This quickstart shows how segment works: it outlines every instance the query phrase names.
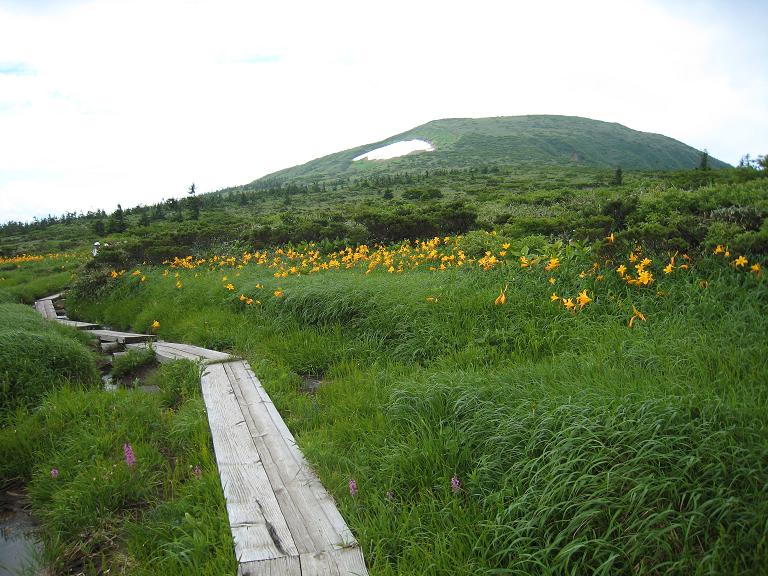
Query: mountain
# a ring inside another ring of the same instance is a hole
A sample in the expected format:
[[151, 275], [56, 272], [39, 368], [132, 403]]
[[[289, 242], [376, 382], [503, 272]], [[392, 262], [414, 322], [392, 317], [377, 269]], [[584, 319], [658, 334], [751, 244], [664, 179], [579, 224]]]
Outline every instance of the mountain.
[[[384, 140], [336, 153], [270, 174], [254, 182], [258, 184], [298, 181], [311, 182], [355, 176], [496, 164], [511, 165], [530, 164], [575, 165], [601, 167], [621, 167], [627, 169], [670, 170], [690, 169], [699, 166], [702, 152], [664, 135], [636, 131], [619, 124], [578, 117], [549, 115], [530, 115], [471, 119], [465, 118], [435, 120]], [[387, 160], [352, 160], [357, 157], [380, 147], [412, 139], [425, 140], [434, 146], [434, 151], [422, 151]], [[708, 164], [713, 168], [722, 168], [730, 165], [711, 157]]]

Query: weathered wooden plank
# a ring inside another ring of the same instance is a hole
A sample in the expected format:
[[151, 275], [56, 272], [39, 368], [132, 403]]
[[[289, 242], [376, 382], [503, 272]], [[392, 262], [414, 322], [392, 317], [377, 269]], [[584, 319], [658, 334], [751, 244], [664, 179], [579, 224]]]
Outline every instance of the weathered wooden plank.
[[309, 465], [290, 431], [258, 379], [247, 363], [241, 362], [230, 365], [243, 383], [244, 398], [250, 408], [254, 402], [258, 402], [253, 395], [254, 389], [261, 400], [261, 408], [265, 409], [276, 429], [281, 435], [285, 445], [292, 456], [303, 481], [302, 485], [309, 489], [322, 510], [325, 520], [333, 528], [333, 532], [329, 532], [329, 536], [335, 546], [344, 547], [356, 544], [356, 540], [340, 513], [333, 498], [327, 491]]
[[223, 364], [216, 364], [207, 368], [201, 379], [202, 390], [214, 443], [214, 449], [225, 498], [238, 561], [243, 562], [298, 555], [298, 551], [260, 459], [259, 454], [251, 437]]
[[76, 328], [82, 330], [87, 330], [98, 329], [102, 327], [98, 324], [96, 324], [85, 322], [76, 321], [63, 318], [57, 318], [57, 321], [62, 324]]
[[91, 330], [90, 333], [96, 336], [100, 340], [104, 342], [117, 342], [123, 344], [152, 341], [156, 339], [156, 335], [141, 334], [124, 332], [109, 330], [97, 329], [99, 330]]
[[[238, 359], [228, 354], [191, 345], [161, 341], [155, 341], [152, 346], [158, 361], [162, 363], [180, 359], [187, 359], [195, 362], [212, 363], [229, 361]], [[147, 344], [137, 343], [126, 345], [127, 348], [143, 348]]]
[[159, 361], [161, 362], [184, 358], [192, 360], [200, 360], [208, 362], [222, 362], [235, 359], [230, 355], [222, 352], [211, 350], [196, 346], [184, 344], [167, 342], [162, 341], [155, 344], [154, 349]]
[[240, 562], [248, 562], [297, 555], [297, 550], [261, 463], [257, 463], [248, 466], [227, 464], [218, 464], [236, 555]]
[[307, 553], [300, 556], [301, 571], [302, 575], [325, 576], [363, 576], [368, 574], [366, 569], [361, 550], [358, 546], [331, 550], [325, 550], [315, 553]]
[[41, 298], [37, 301], [44, 301], [49, 300], [51, 301], [60, 299], [63, 295], [63, 293], [57, 293], [52, 295]]
[[250, 429], [263, 464], [300, 553], [312, 553], [357, 544], [339, 513], [332, 499], [309, 467], [279, 414], [270, 411], [271, 402], [265, 402], [258, 390], [261, 385], [243, 361], [224, 364], [242, 408], [244, 418]]
[[50, 299], [43, 299], [35, 302], [35, 308], [44, 318], [49, 319], [57, 319], [57, 314]]
[[[302, 576], [299, 556], [291, 556], [268, 560], [253, 562], [241, 563], [238, 568], [238, 576]], [[311, 576], [311, 573], [307, 573], [303, 576]]]
[[223, 464], [241, 464], [246, 466], [260, 462], [261, 458], [254, 444], [238, 403], [223, 369], [213, 367], [207, 369], [202, 378], [202, 391], [214, 444], [217, 460]]

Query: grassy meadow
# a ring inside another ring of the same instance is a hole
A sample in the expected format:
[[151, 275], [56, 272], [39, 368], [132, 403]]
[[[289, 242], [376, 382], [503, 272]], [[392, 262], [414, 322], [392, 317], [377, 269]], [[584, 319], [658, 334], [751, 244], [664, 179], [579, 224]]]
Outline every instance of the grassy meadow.
[[[235, 353], [247, 358], [358, 538], [372, 575], [473, 574], [764, 574], [768, 561], [768, 290], [765, 273], [768, 251], [768, 177], [758, 169], [623, 173], [577, 166], [487, 167], [367, 176], [269, 188], [257, 183], [185, 201], [35, 223], [0, 226], [0, 333], [3, 394], [0, 466], [3, 485], [26, 486], [46, 542], [45, 561], [60, 573], [233, 574], [236, 566], [194, 365], [165, 365], [155, 378], [161, 394], [94, 388], [95, 361], [74, 331], [46, 325], [20, 304], [66, 288], [69, 316]], [[76, 348], [83, 362], [63, 380], [44, 375], [45, 347], [24, 344], [21, 331]], [[126, 378], [147, 359], [135, 354], [116, 363], [115, 374]], [[86, 250], [95, 237], [111, 245], [93, 259]], [[9, 375], [19, 373], [33, 386], [8, 386]]]
[[[768, 325], [762, 263], [719, 246], [708, 254], [651, 254], [636, 246], [625, 252], [610, 237], [597, 247], [543, 243], [533, 245], [482, 231], [462, 237], [322, 254], [310, 246], [204, 258], [179, 258], [164, 265], [122, 270], [93, 266], [78, 279], [68, 299], [72, 311], [83, 317], [145, 332], [156, 322], [159, 337], [237, 352], [249, 360], [361, 542], [371, 574], [733, 574], [760, 573], [768, 561], [767, 431], [765, 426]], [[303, 390], [308, 377], [323, 381], [316, 395]], [[359, 490], [350, 494], [351, 479]]]

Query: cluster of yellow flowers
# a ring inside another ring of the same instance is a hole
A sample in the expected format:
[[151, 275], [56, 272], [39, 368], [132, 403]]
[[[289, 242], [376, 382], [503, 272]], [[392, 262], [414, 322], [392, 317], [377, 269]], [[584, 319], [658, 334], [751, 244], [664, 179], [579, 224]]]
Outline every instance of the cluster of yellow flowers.
[[583, 289], [576, 298], [576, 303], [574, 303], [574, 299], [570, 297], [568, 298], [559, 297], [554, 291], [550, 297], [550, 301], [555, 302], [560, 302], [566, 310], [574, 312], [576, 311], [576, 304], [578, 304], [579, 309], [581, 309], [593, 300], [588, 295], [586, 289]]
[[45, 259], [45, 257], [41, 255], [31, 255], [23, 254], [18, 256], [10, 257], [0, 257], [0, 264], [20, 264], [24, 263], [37, 261], [41, 261]]
[[10, 257], [4, 257], [0, 256], [0, 265], [5, 264], [23, 264], [33, 262], [38, 262], [46, 260], [55, 260], [64, 259], [66, 260], [77, 255], [69, 253], [49, 253], [47, 254], [33, 255], [27, 254], [23, 254]]
[[510, 245], [505, 243], [496, 252], [488, 251], [480, 258], [469, 258], [461, 246], [462, 236], [445, 236], [423, 241], [405, 242], [395, 247], [376, 245], [372, 248], [364, 244], [353, 248], [349, 247], [323, 255], [313, 243], [301, 251], [291, 248], [246, 252], [239, 257], [217, 255], [207, 259], [194, 259], [191, 255], [184, 258], [177, 257], [163, 263], [173, 269], [192, 270], [206, 266], [209, 270], [228, 268], [241, 269], [248, 264], [262, 266], [272, 270], [274, 278], [285, 278], [292, 275], [313, 274], [326, 271], [361, 269], [367, 274], [377, 270], [383, 270], [389, 273], [401, 273], [408, 270], [423, 269], [434, 271], [477, 266], [484, 270], [489, 270], [502, 264]]
[[[324, 254], [313, 243], [303, 249], [287, 248], [245, 252], [240, 257], [217, 255], [210, 258], [178, 257], [164, 263], [163, 277], [168, 277], [171, 272], [177, 289], [183, 289], [181, 271], [194, 271], [194, 278], [203, 272], [221, 274], [221, 286], [225, 292], [237, 294], [240, 290], [236, 286], [240, 271], [247, 266], [259, 266], [269, 270], [276, 279], [344, 270], [355, 270], [365, 274], [378, 273], [396, 274], [414, 270], [442, 271], [451, 269], [482, 270], [518, 268], [528, 274], [538, 274], [552, 286], [557, 285], [563, 254], [553, 250], [547, 255], [510, 252], [511, 245], [499, 239], [494, 241], [495, 234], [487, 233], [490, 246], [497, 245], [478, 258], [468, 257], [465, 251], [466, 245], [462, 236], [437, 237], [424, 241], [404, 242], [396, 246], [364, 245]], [[609, 259], [602, 259], [578, 274], [581, 279], [591, 277], [596, 282], [604, 281], [608, 275], [614, 273], [628, 285], [643, 289], [653, 286], [657, 279], [654, 275], [654, 261], [644, 255], [641, 246], [636, 246], [618, 266]], [[560, 305], [564, 311], [575, 313], [594, 301], [597, 295], [582, 286], [578, 288], [577, 295], [558, 295], [559, 290], [551, 292], [549, 300]], [[687, 254], [674, 253], [657, 265], [656, 274], [667, 276], [690, 269], [693, 260]], [[264, 286], [256, 283], [254, 291], [240, 292], [237, 299], [245, 306], [260, 305], [265, 298], [258, 293]], [[646, 316], [632, 304], [632, 315], [627, 322], [630, 328], [638, 321], [646, 321]], [[500, 289], [494, 301], [495, 305], [502, 306], [507, 302], [508, 285]], [[736, 269], [746, 269], [749, 262], [745, 256], [738, 256], [729, 263]], [[713, 253], [730, 260], [730, 253], [726, 246], [718, 246]], [[142, 283], [148, 278], [137, 268], [128, 275]], [[278, 286], [270, 295], [278, 300], [284, 296], [284, 290]], [[761, 265], [755, 262], [749, 270], [756, 275], [761, 274]], [[126, 274], [125, 270], [113, 270], [110, 275], [116, 279]], [[426, 302], [437, 304], [437, 296], [426, 296]], [[226, 274], [234, 276], [231, 280]]]
[[[740, 255], [729, 263], [736, 269], [746, 269], [747, 264], [749, 264], [749, 260], [743, 255]], [[717, 245], [713, 252], [714, 255], [720, 255], [726, 259], [729, 259], [731, 255], [730, 251], [727, 246]], [[756, 262], [750, 265], [750, 272], [759, 276], [762, 272], [761, 264]]]

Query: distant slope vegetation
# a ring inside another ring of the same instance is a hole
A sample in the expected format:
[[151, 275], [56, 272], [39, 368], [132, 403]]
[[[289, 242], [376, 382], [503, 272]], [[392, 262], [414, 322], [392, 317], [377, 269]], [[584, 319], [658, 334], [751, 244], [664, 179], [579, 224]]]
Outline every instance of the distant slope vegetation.
[[[474, 119], [464, 118], [436, 120], [384, 140], [329, 155], [304, 164], [276, 172], [257, 180], [252, 184], [271, 185], [276, 183], [321, 181], [363, 175], [457, 168], [492, 164], [513, 165], [526, 164], [577, 165], [599, 167], [621, 167], [627, 169], [671, 170], [690, 169], [699, 165], [701, 152], [676, 140], [662, 135], [637, 131], [618, 124], [571, 116], [533, 115]], [[436, 147], [436, 151], [416, 153], [388, 160], [352, 161], [357, 156], [385, 145], [408, 139], [425, 139]], [[709, 167], [722, 168], [730, 165], [710, 157]]]

